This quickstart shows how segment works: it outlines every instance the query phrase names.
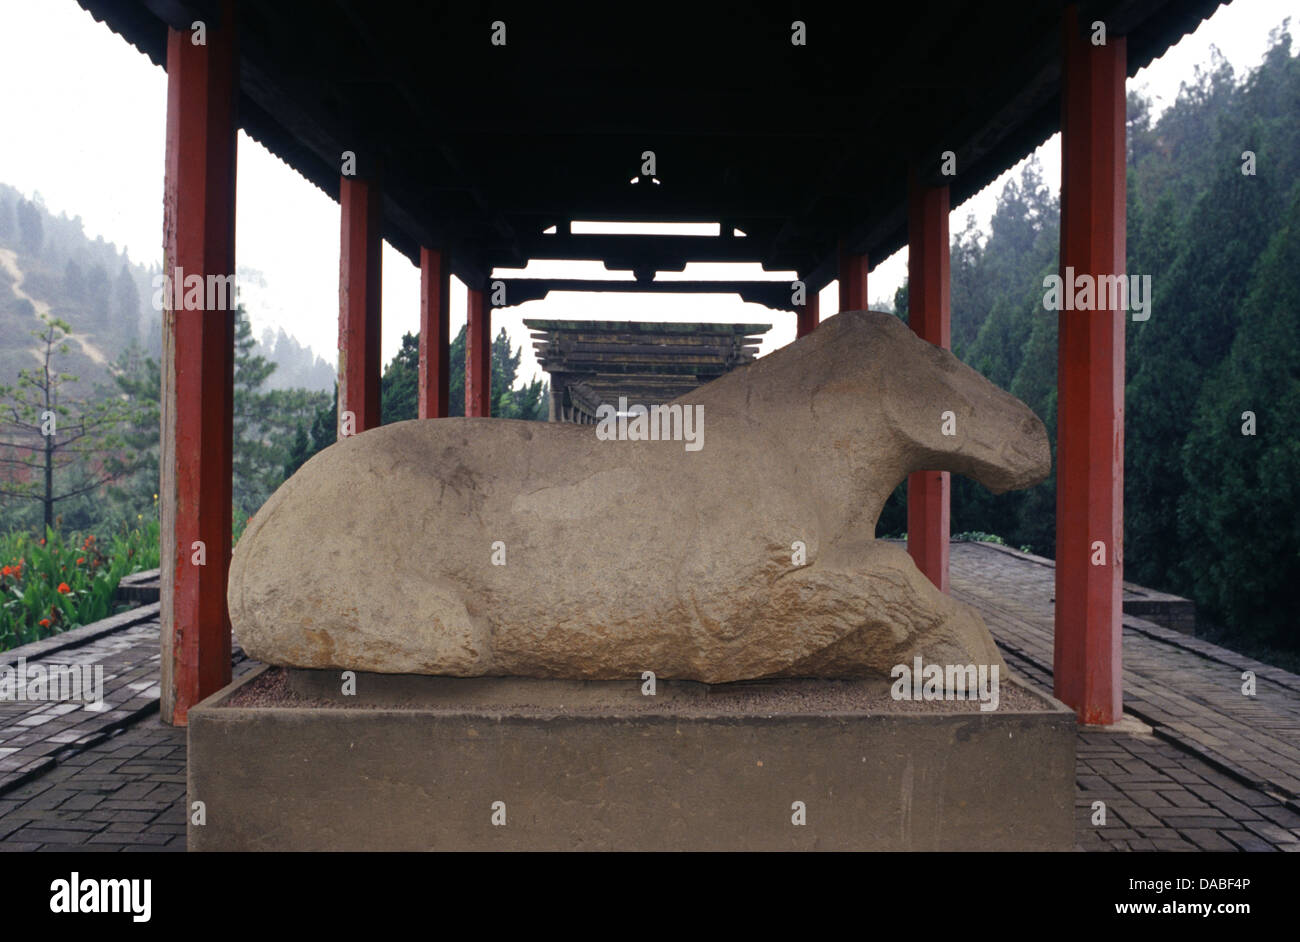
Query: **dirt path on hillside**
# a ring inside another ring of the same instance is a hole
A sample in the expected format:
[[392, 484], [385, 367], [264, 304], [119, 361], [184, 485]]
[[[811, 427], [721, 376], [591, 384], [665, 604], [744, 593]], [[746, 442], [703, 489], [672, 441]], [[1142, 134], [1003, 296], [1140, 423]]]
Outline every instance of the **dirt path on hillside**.
[[[29, 301], [35, 309], [38, 318], [42, 315], [48, 315], [50, 311], [49, 305], [30, 296], [22, 288], [24, 274], [18, 265], [16, 252], [9, 249], [0, 249], [0, 264], [14, 280], [12, 288], [14, 295], [20, 299]], [[109, 358], [90, 340], [88, 335], [71, 334], [66, 339], [78, 344], [84, 355], [97, 365], [107, 366]], [[43, 363], [43, 354], [38, 349], [31, 351], [38, 361]]]

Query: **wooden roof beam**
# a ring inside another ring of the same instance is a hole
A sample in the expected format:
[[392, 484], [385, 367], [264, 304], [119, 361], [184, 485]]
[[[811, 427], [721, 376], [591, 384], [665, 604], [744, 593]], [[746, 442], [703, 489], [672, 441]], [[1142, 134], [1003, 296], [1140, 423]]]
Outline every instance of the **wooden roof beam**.
[[497, 307], [509, 307], [544, 298], [553, 291], [644, 293], [723, 294], [739, 294], [744, 301], [761, 304], [772, 309], [794, 312], [797, 308], [792, 301], [792, 289], [789, 282], [781, 281], [614, 281], [542, 278], [492, 278], [493, 283], [502, 282], [505, 287], [505, 303]]

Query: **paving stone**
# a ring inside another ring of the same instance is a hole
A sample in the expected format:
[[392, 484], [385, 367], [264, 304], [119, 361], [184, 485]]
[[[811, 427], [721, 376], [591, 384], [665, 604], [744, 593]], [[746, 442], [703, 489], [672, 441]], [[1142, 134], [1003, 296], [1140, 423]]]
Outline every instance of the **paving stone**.
[[1163, 770], [1166, 775], [1173, 780], [1184, 784], [1190, 787], [1200, 784], [1206, 784], [1204, 779], [1197, 773], [1182, 767], [1168, 768]]
[[10, 836], [12, 840], [19, 842], [60, 845], [62, 849], [66, 849], [70, 846], [76, 846], [94, 839], [95, 835], [79, 831], [70, 831], [25, 827]]
[[1173, 823], [1181, 819], [1185, 820], [1189, 819], [1206, 817], [1221, 818], [1228, 820], [1228, 816], [1207, 805], [1196, 807], [1179, 807], [1175, 806], [1163, 807], [1157, 807], [1150, 809], [1155, 815], [1167, 823]]
[[1135, 803], [1144, 808], [1151, 809], [1166, 807], [1172, 807], [1172, 803], [1158, 793], [1153, 790], [1138, 788], [1122, 788], [1124, 794]]
[[144, 823], [154, 820], [159, 814], [155, 812], [118, 809], [98, 810], [85, 814], [86, 820], [99, 821], [110, 823], [115, 821]]
[[64, 810], [71, 810], [86, 811], [92, 809], [103, 800], [103, 796], [92, 792], [81, 792], [71, 796], [58, 807]]
[[1300, 828], [1300, 815], [1288, 808], [1277, 806], [1260, 806], [1258, 810], [1261, 815], [1279, 826], [1293, 829]]
[[1240, 824], [1227, 816], [1180, 816], [1163, 819], [1164, 824], [1175, 829], [1181, 834], [1190, 829], [1220, 829], [1237, 828]]
[[30, 828], [88, 833], [99, 831], [105, 827], [104, 822], [95, 822], [63, 817], [39, 817], [25, 821], [25, 825]]
[[[157, 785], [151, 780], [133, 782], [118, 789], [113, 796], [114, 800], [132, 800], [144, 798], [156, 789]], [[131, 770], [124, 767], [122, 771], [127, 774], [131, 774]]]
[[1157, 793], [1171, 804], [1181, 808], [1190, 809], [1208, 809], [1209, 805], [1191, 792], [1182, 788], [1176, 789], [1158, 789]]
[[1220, 833], [1240, 850], [1247, 851], [1271, 851], [1275, 849], [1273, 845], [1246, 831], [1230, 830], [1225, 830]]
[[1265, 821], [1247, 821], [1243, 823], [1245, 828], [1272, 844], [1294, 842], [1297, 836], [1286, 829]]

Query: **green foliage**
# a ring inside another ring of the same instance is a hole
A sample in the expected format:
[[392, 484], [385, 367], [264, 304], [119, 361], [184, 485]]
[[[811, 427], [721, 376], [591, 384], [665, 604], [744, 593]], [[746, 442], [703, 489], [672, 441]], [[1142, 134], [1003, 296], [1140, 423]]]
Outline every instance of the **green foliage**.
[[[337, 441], [337, 383], [334, 390], [328, 401], [319, 408], [309, 423], [301, 421], [296, 429], [284, 467], [284, 479], [295, 473], [310, 457]], [[382, 399], [383, 394], [381, 389], [381, 409], [383, 408]]]
[[[1135, 163], [1130, 170], [1129, 272], [1152, 272], [1155, 303], [1150, 321], [1130, 325], [1126, 406], [1126, 571], [1130, 579], [1209, 601], [1203, 573], [1187, 565], [1189, 546], [1179, 535], [1179, 511], [1197, 487], [1219, 487], [1203, 477], [1195, 483], [1186, 478], [1182, 454], [1191, 438], [1210, 445], [1198, 406], [1206, 380], [1218, 374], [1237, 338], [1254, 329], [1244, 318], [1246, 299], [1257, 290], [1262, 275], [1256, 268], [1292, 204], [1293, 184], [1300, 172], [1300, 64], [1290, 56], [1290, 36], [1278, 32], [1261, 68], [1238, 84], [1230, 66], [1218, 59], [1210, 72], [1200, 70], [1155, 128], [1133, 130]], [[1247, 149], [1257, 153], [1257, 175], [1242, 175], [1242, 154]], [[1215, 442], [1205, 460], [1215, 464], [1233, 459]]]
[[65, 536], [50, 528], [41, 540], [22, 530], [0, 536], [0, 651], [103, 619], [114, 612], [113, 596], [121, 579], [132, 572], [156, 568], [159, 564], [158, 522], [156, 518], [130, 529], [123, 527], [106, 539], [80, 534]]
[[402, 336], [400, 350], [386, 368], [381, 379], [381, 420], [383, 424], [410, 419], [418, 417], [418, 394], [419, 340], [416, 334], [407, 333]]
[[159, 483], [158, 449], [159, 445], [161, 405], [161, 375], [158, 361], [146, 355], [138, 344], [131, 344], [116, 361], [113, 368], [113, 379], [120, 393], [135, 405], [135, 411], [121, 432], [126, 444], [139, 457], [138, 468], [109, 484], [108, 493], [109, 499], [105, 514], [97, 521], [77, 522], [77, 526], [107, 525], [114, 526], [122, 519], [134, 519], [133, 514], [148, 506], [155, 500]]
[[[496, 417], [545, 421], [548, 416], [549, 403], [544, 382], [539, 378], [520, 388], [514, 388], [522, 355], [522, 349], [512, 351], [506, 331], [502, 328], [493, 341], [491, 351], [491, 415]], [[405, 334], [398, 354], [385, 370], [382, 383], [382, 417], [384, 423], [416, 418], [418, 414], [418, 381], [419, 341], [417, 335]], [[449, 347], [449, 416], [465, 415], [465, 356], [466, 330], [463, 326]]]
[[234, 508], [232, 523], [232, 547], [237, 544], [246, 529], [250, 516], [238, 508]]
[[45, 239], [42, 213], [43, 207], [37, 202], [19, 199], [17, 206], [17, 217], [19, 241], [23, 251], [29, 254], [39, 253], [43, 247]]
[[985, 542], [1000, 545], [1006, 545], [1006, 541], [998, 535], [981, 531], [966, 531], [951, 535], [951, 541], [962, 542]]
[[[1197, 600], [1215, 620], [1250, 631], [1263, 645], [1296, 648], [1297, 587], [1300, 583], [1300, 439], [1294, 431], [1295, 416], [1300, 415], [1300, 184], [1294, 186], [1284, 225], [1271, 238], [1240, 310], [1241, 329], [1237, 330], [1226, 356], [1200, 387], [1189, 433], [1179, 447], [1178, 558], [1180, 584], [1196, 586]], [[1254, 413], [1255, 428], [1250, 430], [1245, 413]]]
[[14, 386], [0, 386], [0, 499], [7, 503], [28, 500], [39, 503], [43, 528], [54, 526], [56, 504], [98, 491], [102, 486], [137, 471], [148, 458], [132, 446], [129, 430], [150, 418], [150, 408], [124, 395], [107, 394], [102, 390], [94, 397], [80, 397], [65, 391], [78, 377], [57, 370], [56, 357], [67, 355], [71, 330], [66, 322], [42, 313], [43, 329], [30, 332], [41, 343], [41, 365], [21, 369]]
[[292, 463], [295, 448], [300, 444], [299, 432], [327, 405], [326, 393], [301, 389], [264, 389], [277, 365], [257, 353], [246, 311], [240, 306], [236, 312], [233, 444], [233, 501], [235, 510], [247, 516], [253, 515], [285, 478], [286, 467]]

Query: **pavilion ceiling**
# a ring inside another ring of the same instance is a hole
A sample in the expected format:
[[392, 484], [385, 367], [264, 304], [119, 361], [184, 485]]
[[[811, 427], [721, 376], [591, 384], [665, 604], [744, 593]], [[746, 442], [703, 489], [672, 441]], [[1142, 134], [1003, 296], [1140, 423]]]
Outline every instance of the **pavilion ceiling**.
[[[530, 258], [599, 259], [612, 268], [679, 270], [690, 260], [755, 261], [772, 270], [795, 270], [817, 289], [834, 278], [839, 242], [878, 261], [906, 243], [907, 168], [914, 166], [928, 183], [948, 182], [955, 207], [1058, 129], [1060, 2], [1009, 0], [997, 3], [921, 0], [900, 4], [754, 2], [599, 5], [351, 0], [239, 1], [240, 121], [245, 131], [335, 198], [342, 151], [354, 151], [361, 171], [382, 167], [386, 239], [415, 261], [420, 244], [446, 248], [461, 279], [481, 282], [494, 267], [521, 267]], [[1083, 22], [1105, 21], [1111, 33], [1128, 35], [1130, 76], [1213, 13], [1220, 0], [1097, 0], [1081, 4]], [[220, 21], [211, 0], [78, 0], [161, 65], [167, 24], [186, 28], [195, 19]], [[569, 235], [568, 220], [721, 221], [721, 237]], [[646, 150], [654, 151], [657, 181], [637, 178]], [[939, 177], [940, 154], [956, 153], [958, 175]], [[807, 46], [791, 45], [793, 20], [807, 23]], [[494, 20], [506, 23], [506, 45], [491, 45]]]

